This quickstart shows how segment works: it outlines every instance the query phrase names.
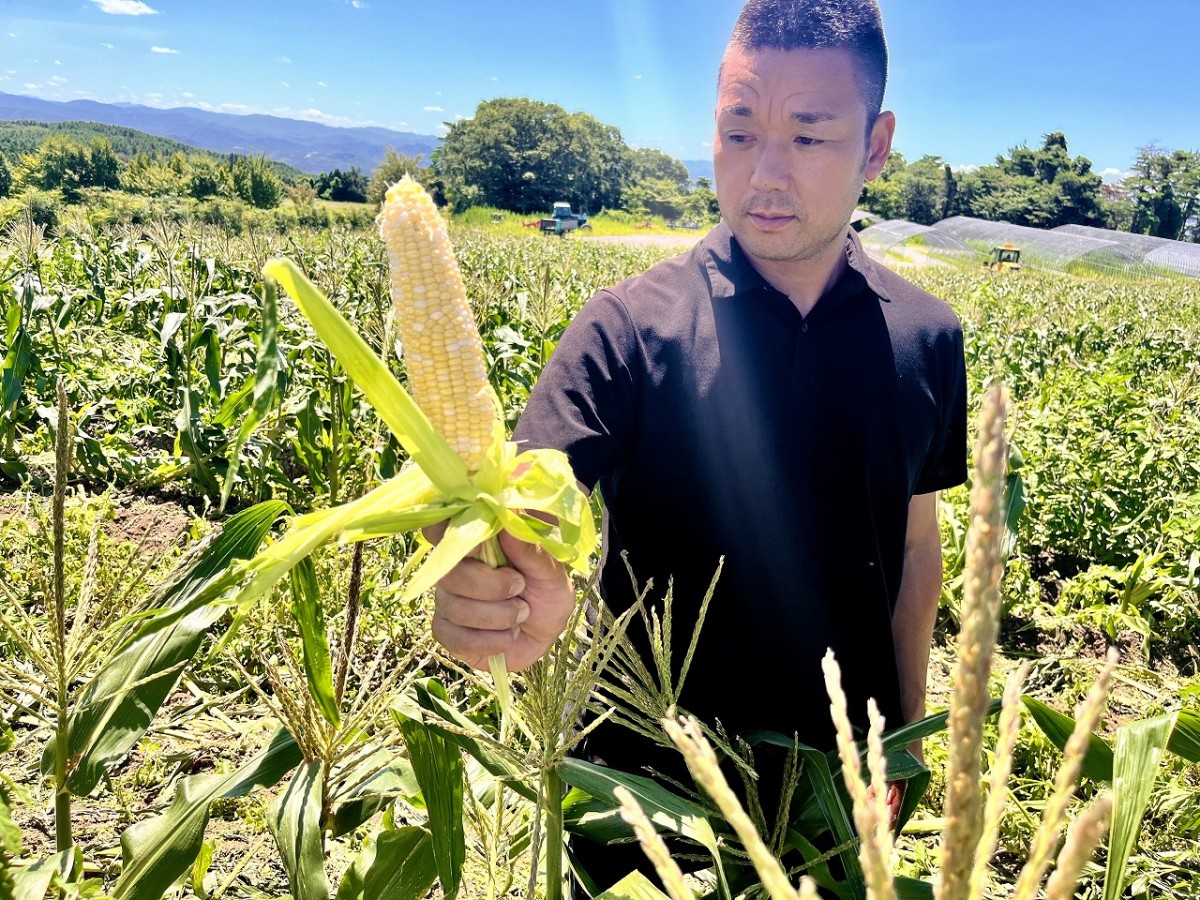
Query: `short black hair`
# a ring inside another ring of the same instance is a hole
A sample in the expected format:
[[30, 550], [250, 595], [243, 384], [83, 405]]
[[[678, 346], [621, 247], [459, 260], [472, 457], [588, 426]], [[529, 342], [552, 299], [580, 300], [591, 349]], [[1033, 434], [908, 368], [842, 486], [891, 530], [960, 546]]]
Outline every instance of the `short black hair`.
[[729, 40], [729, 45], [748, 50], [771, 49], [842, 49], [850, 51], [855, 58], [860, 82], [860, 91], [867, 113], [867, 126], [869, 130], [881, 111], [887, 78], [888, 54], [878, 0], [748, 0], [743, 7]]

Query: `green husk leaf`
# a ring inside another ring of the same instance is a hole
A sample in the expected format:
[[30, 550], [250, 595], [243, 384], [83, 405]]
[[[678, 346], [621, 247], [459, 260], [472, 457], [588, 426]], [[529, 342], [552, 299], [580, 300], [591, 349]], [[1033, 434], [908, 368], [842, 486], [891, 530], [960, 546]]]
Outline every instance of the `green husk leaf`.
[[291, 260], [276, 257], [265, 265], [264, 274], [280, 282], [311, 324], [320, 338], [366, 397], [413, 460], [444, 495], [449, 496], [469, 480], [465, 463], [438, 432], [381, 360], [315, 285], [311, 283]]
[[401, 604], [416, 597], [432, 587], [456, 565], [475, 550], [481, 544], [498, 533], [502, 529], [492, 509], [480, 504], [466, 509], [451, 518], [442, 538], [413, 575], [400, 599]]

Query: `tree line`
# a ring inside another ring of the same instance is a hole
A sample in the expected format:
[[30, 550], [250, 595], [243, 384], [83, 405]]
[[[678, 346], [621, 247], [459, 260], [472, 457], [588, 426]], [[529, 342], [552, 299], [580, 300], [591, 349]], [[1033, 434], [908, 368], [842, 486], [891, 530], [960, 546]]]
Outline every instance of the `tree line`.
[[860, 206], [887, 219], [902, 219], [926, 225], [957, 215], [1046, 229], [1072, 224], [1129, 231], [1177, 240], [1200, 242], [1200, 152], [1168, 151], [1156, 144], [1141, 148], [1130, 174], [1118, 185], [1106, 185], [1085, 156], [1071, 157], [1065, 135], [1059, 131], [1044, 135], [1041, 147], [1017, 146], [996, 158], [995, 164], [957, 172], [940, 157], [929, 155], [909, 163], [899, 152], [893, 152], [879, 178], [865, 185]]
[[[144, 147], [132, 137], [141, 133], [123, 128], [117, 136], [132, 154], [118, 152], [107, 134], [94, 133], [86, 142], [67, 129], [51, 130], [36, 149], [13, 153], [12, 146], [32, 140], [31, 128], [0, 130], [0, 198], [30, 188], [60, 192], [67, 202], [77, 202], [88, 189], [118, 189], [142, 195], [239, 199], [256, 208], [274, 208], [288, 195], [299, 205], [321, 198], [336, 201], [378, 203], [389, 185], [408, 173], [425, 185], [439, 202], [460, 211], [473, 206], [488, 206], [538, 216], [562, 199], [585, 212], [622, 210], [634, 215], [715, 223], [720, 215], [711, 181], [690, 179], [686, 165], [660, 150], [627, 146], [618, 129], [582, 112], [570, 113], [558, 105], [518, 97], [482, 101], [472, 118], [453, 122], [429, 161], [389, 149], [370, 176], [355, 167], [307, 177], [296, 171], [281, 176], [279, 166], [263, 158], [156, 150], [153, 135]], [[1077, 223], [1200, 243], [1200, 153], [1150, 145], [1141, 149], [1129, 175], [1118, 185], [1106, 185], [1085, 156], [1071, 156], [1065, 134], [1052, 131], [1038, 147], [1016, 146], [985, 167], [956, 171], [939, 156], [925, 156], [910, 162], [894, 151], [879, 178], [865, 185], [859, 205], [878, 216], [929, 224], [956, 214], [1041, 228]]]

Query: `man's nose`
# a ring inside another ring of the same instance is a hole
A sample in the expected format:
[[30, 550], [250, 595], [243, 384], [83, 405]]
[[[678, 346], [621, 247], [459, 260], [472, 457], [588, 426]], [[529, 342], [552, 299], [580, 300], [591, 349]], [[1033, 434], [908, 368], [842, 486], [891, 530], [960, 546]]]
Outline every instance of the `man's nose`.
[[787, 189], [789, 180], [789, 160], [787, 152], [790, 147], [775, 141], [763, 141], [760, 145], [760, 150], [750, 184], [753, 189], [762, 191]]

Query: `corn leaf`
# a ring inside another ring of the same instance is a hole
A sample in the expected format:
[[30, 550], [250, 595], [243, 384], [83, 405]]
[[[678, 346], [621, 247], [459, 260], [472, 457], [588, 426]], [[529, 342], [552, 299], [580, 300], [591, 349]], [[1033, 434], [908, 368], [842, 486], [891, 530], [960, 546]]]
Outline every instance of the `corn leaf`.
[[[75, 763], [68, 775], [68, 787], [75, 795], [88, 795], [110, 768], [124, 758], [142, 736], [176, 684], [186, 664], [193, 658], [211, 627], [224, 615], [224, 608], [213, 604], [212, 587], [220, 585], [230, 563], [253, 555], [274, 522], [288, 507], [282, 501], [269, 501], [246, 509], [231, 518], [217, 538], [163, 591], [157, 606], [167, 609], [194, 607], [189, 613], [164, 629], [141, 634], [115, 655], [85, 689], [68, 726], [69, 756]], [[42, 759], [42, 769], [48, 773], [53, 769], [52, 745]]]
[[[1065, 750], [1066, 744], [1075, 726], [1075, 719], [1059, 712], [1030, 696], [1023, 696], [1022, 699], [1032, 718], [1048, 739], [1061, 751]], [[1082, 765], [1082, 771], [1085, 776], [1095, 781], [1109, 782], [1113, 781], [1113, 752], [1109, 745], [1095, 734], [1090, 734], [1088, 746]]]
[[635, 870], [622, 878], [614, 885], [596, 896], [593, 900], [669, 900], [669, 897], [655, 886], [646, 875], [639, 871]]
[[1117, 900], [1123, 895], [1126, 870], [1157, 773], [1159, 761], [1176, 723], [1176, 713], [1125, 724], [1117, 731], [1113, 773], [1113, 804], [1109, 846], [1103, 900]]
[[323, 342], [363, 393], [413, 460], [444, 495], [449, 496], [468, 480], [466, 465], [439, 433], [381, 360], [323, 294], [303, 274], [291, 260], [278, 258], [269, 261], [264, 268], [264, 274], [280, 282], [311, 324]]
[[[413, 796], [420, 793], [420, 787], [410, 761], [391, 752], [381, 750], [340, 778], [343, 783], [358, 781], [364, 772], [376, 771], [344, 795], [339, 794], [333, 803], [326, 825], [331, 837], [338, 837], [354, 830], [401, 796]], [[394, 759], [391, 763], [382, 762]]]
[[567, 757], [555, 768], [563, 780], [575, 788], [563, 802], [564, 822], [568, 830], [604, 843], [633, 837], [632, 829], [619, 818], [620, 801], [614, 795], [615, 787], [622, 786], [631, 792], [657, 831], [668, 831], [688, 837], [707, 849], [712, 856], [722, 884], [724, 877], [716, 836], [702, 808], [697, 804], [670, 791], [652, 779]]
[[1187, 710], [1183, 710], [1178, 713], [1176, 724], [1171, 736], [1167, 749], [1184, 759], [1194, 763], [1200, 762], [1200, 714]]
[[121, 836], [123, 863], [122, 873], [113, 889], [113, 900], [159, 900], [175, 881], [191, 867], [202, 845], [211, 802], [220, 797], [239, 797], [259, 788], [272, 787], [303, 760], [299, 749], [289, 733], [281, 730], [275, 734], [267, 748], [229, 775], [203, 775], [186, 777], [179, 782], [171, 806], [160, 816], [144, 819], [127, 829]]
[[399, 602], [403, 603], [420, 595], [431, 588], [463, 559], [475, 551], [478, 546], [502, 530], [493, 510], [481, 504], [467, 508], [451, 518], [442, 539], [432, 550], [406, 586]]
[[236, 480], [242, 450], [249, 438], [270, 412], [276, 401], [278, 380], [282, 366], [277, 337], [278, 333], [277, 292], [274, 283], [267, 281], [263, 287], [263, 303], [262, 326], [259, 340], [253, 384], [253, 402], [227, 455], [228, 463], [220, 498], [220, 510], [223, 511]]
[[[832, 832], [835, 843], [841, 845], [856, 838], [844, 798], [844, 783], [834, 780], [826, 753], [799, 744], [797, 748], [803, 766], [798, 792], [804, 791], [806, 782], [826, 827]], [[853, 897], [866, 897], [865, 878], [856, 851], [843, 851], [839, 857], [845, 870], [846, 881]]]
[[[526, 771], [508, 748], [494, 740], [487, 732], [444, 699], [446, 693], [436, 679], [417, 680], [410, 689], [393, 703], [394, 714], [421, 719], [427, 728], [466, 751], [491, 775], [504, 781], [508, 788], [532, 803], [537, 801], [537, 793], [526, 778]], [[448, 723], [449, 727], [443, 727], [442, 722]]]
[[[453, 900], [460, 886], [465, 856], [465, 834], [463, 824], [463, 798], [464, 768], [461, 754], [457, 745], [426, 725], [422, 716], [415, 717], [393, 710], [408, 749], [408, 754], [428, 811], [433, 850], [443, 894], [449, 900]], [[440, 684], [431, 678], [426, 689], [439, 694], [443, 702], [448, 699]]]
[[64, 882], [70, 881], [73, 873], [77, 876], [81, 876], [83, 872], [82, 852], [77, 846], [73, 845], [67, 849], [54, 855], [39, 860], [27, 866], [19, 867], [14, 866], [9, 870], [12, 878], [12, 897], [16, 900], [44, 900], [56, 875]]
[[333, 684], [332, 663], [320, 590], [311, 557], [298, 563], [291, 573], [292, 613], [296, 620], [301, 634], [303, 664], [308, 690], [325, 720], [336, 728], [341, 721]]
[[322, 829], [324, 763], [318, 759], [303, 764], [296, 772], [283, 794], [272, 803], [267, 816], [267, 824], [276, 842], [294, 900], [329, 900], [330, 890], [324, 869], [325, 858]]
[[422, 900], [428, 893], [438, 875], [431, 836], [425, 829], [413, 826], [380, 833], [356, 858], [340, 884], [335, 900]]

